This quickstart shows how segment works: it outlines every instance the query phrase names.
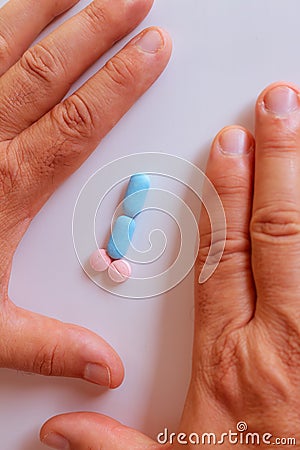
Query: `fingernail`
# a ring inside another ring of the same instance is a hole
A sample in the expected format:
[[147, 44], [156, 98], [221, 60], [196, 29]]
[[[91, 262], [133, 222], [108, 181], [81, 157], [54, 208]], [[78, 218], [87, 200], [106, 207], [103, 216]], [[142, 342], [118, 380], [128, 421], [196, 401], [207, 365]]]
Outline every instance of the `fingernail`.
[[141, 35], [137, 41], [135, 43], [136, 46], [143, 51], [147, 53], [155, 53], [160, 49], [163, 47], [164, 43], [163, 37], [159, 31], [155, 29], [149, 29]]
[[103, 386], [110, 387], [111, 383], [111, 380], [110, 371], [108, 367], [98, 364], [92, 363], [88, 363], [85, 368], [84, 377], [86, 380]]
[[70, 450], [70, 446], [68, 441], [62, 436], [58, 434], [53, 432], [48, 434], [42, 439], [42, 443], [52, 448], [59, 450]]
[[244, 154], [249, 153], [253, 145], [253, 141], [249, 134], [243, 130], [239, 128], [230, 128], [224, 131], [219, 137], [219, 146], [221, 151], [226, 154], [236, 155], [240, 155]]
[[278, 115], [285, 115], [291, 113], [299, 108], [299, 99], [297, 94], [292, 88], [285, 86], [277, 86], [266, 93], [264, 100], [265, 108], [270, 111]]

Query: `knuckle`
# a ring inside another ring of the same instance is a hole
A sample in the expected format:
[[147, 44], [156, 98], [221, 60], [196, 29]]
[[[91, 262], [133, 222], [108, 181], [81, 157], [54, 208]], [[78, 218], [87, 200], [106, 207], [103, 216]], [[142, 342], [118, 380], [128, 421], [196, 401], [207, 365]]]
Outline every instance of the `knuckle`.
[[260, 152], [266, 157], [273, 159], [278, 159], [282, 161], [289, 161], [292, 155], [296, 157], [299, 152], [297, 142], [297, 135], [296, 130], [292, 130], [281, 123], [281, 119], [276, 125], [277, 127], [277, 133], [270, 133], [270, 135], [262, 144], [260, 148]]
[[[49, 345], [44, 345], [38, 352], [33, 362], [33, 372], [42, 375], [49, 376], [58, 375], [62, 375], [63, 371], [63, 368], [58, 357], [59, 350], [59, 346], [55, 345], [49, 348]], [[60, 360], [63, 361], [63, 358]]]
[[229, 175], [224, 175], [219, 177], [214, 184], [217, 191], [223, 202], [225, 203], [227, 199], [232, 203], [236, 198], [236, 202], [240, 204], [244, 199], [248, 197], [250, 192], [250, 185], [249, 180], [241, 176], [231, 174]]
[[60, 60], [58, 51], [56, 48], [55, 53], [51, 50], [47, 48], [40, 43], [26, 51], [20, 60], [21, 67], [30, 78], [33, 77], [48, 83], [51, 83], [61, 76], [63, 71], [63, 65]]
[[135, 86], [136, 82], [136, 77], [134, 73], [133, 65], [129, 58], [125, 59], [120, 56], [116, 55], [116, 56], [106, 63], [104, 70], [105, 70], [108, 76], [110, 83], [110, 87], [114, 92], [118, 92], [121, 90], [128, 90], [131, 86]]
[[97, 32], [101, 26], [106, 22], [106, 14], [102, 3], [96, 0], [95, 0], [89, 4], [84, 11], [87, 17], [89, 24], [89, 26], [95, 28]]
[[53, 119], [57, 125], [62, 136], [67, 138], [76, 139], [82, 138], [87, 139], [91, 138], [95, 129], [93, 114], [90, 107], [84, 99], [78, 94], [74, 94], [62, 103], [52, 110], [52, 116]]
[[[250, 240], [248, 234], [237, 230], [227, 230], [225, 242], [223, 238], [224, 237], [216, 238], [212, 241], [211, 233], [201, 237], [201, 245], [198, 253], [197, 264], [201, 267], [205, 264], [214, 264], [219, 261], [221, 264], [227, 261], [230, 261], [234, 258], [241, 255], [248, 255], [250, 248]], [[224, 236], [224, 231], [221, 235]]]
[[264, 242], [273, 243], [276, 241], [277, 244], [297, 240], [300, 234], [300, 212], [295, 204], [285, 202], [282, 206], [280, 204], [263, 207], [255, 211], [253, 214], [250, 227], [252, 238], [257, 241]]

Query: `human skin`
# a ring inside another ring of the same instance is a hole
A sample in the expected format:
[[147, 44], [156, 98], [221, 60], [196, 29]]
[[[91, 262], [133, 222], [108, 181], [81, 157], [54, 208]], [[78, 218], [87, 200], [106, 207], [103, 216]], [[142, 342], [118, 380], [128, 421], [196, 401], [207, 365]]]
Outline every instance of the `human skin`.
[[32, 48], [26, 50], [43, 28], [57, 16], [75, 4], [77, 0], [10, 0], [0, 11], [0, 248], [0, 367], [8, 368], [48, 375], [84, 378], [89, 381], [112, 388], [119, 386], [124, 376], [123, 365], [118, 355], [103, 339], [86, 329], [32, 313], [14, 305], [8, 295], [8, 286], [13, 255], [32, 219], [57, 187], [81, 165], [102, 139], [134, 103], [154, 82], [166, 66], [171, 53], [171, 42], [166, 32], [155, 27], [145, 30], [131, 41], [98, 72], [72, 95], [63, 100], [73, 82], [108, 49], [137, 25], [146, 16], [154, 0], [96, 0]]
[[[203, 284], [199, 285], [198, 278], [206, 258], [211, 240], [209, 219], [203, 211], [200, 222], [201, 245], [195, 269], [195, 325], [192, 374], [190, 385], [179, 429], [168, 432], [198, 433], [215, 433], [219, 437], [230, 430], [236, 433], [238, 421], [247, 422], [249, 432], [260, 434], [260, 440], [266, 432], [270, 443], [260, 441], [259, 448], [270, 448], [277, 438], [295, 438], [298, 444], [292, 448], [300, 448], [300, 399], [299, 395], [300, 363], [300, 292], [299, 273], [300, 251], [300, 90], [295, 86], [284, 82], [270, 85], [259, 97], [256, 106], [255, 138], [246, 129], [237, 126], [224, 128], [214, 140], [207, 165], [207, 174], [220, 195], [227, 219], [227, 235], [224, 254], [213, 276]], [[63, 450], [156, 450], [169, 448], [107, 417], [93, 413], [82, 412], [61, 415], [50, 419], [41, 429], [41, 438], [44, 443]], [[181, 445], [175, 442], [170, 448], [200, 448], [194, 445]], [[235, 444], [235, 448], [256, 448], [259, 446]], [[227, 439], [220, 448], [232, 448]], [[201, 445], [201, 448], [210, 448], [214, 445]], [[276, 448], [289, 448], [278, 444]]]
[[[98, 0], [54, 32], [39, 45], [26, 52], [27, 47], [46, 24], [77, 2], [68, 0], [53, 1], [11, 0], [0, 12], [0, 51], [1, 67], [0, 90], [0, 268], [0, 366], [49, 375], [80, 377], [105, 386], [117, 387], [123, 379], [123, 366], [118, 356], [108, 344], [88, 330], [28, 312], [12, 303], [7, 292], [13, 254], [32, 219], [58, 185], [78, 167], [140, 95], [153, 83], [167, 64], [171, 50], [170, 39], [164, 31], [155, 29], [142, 40], [135, 39], [86, 84], [67, 100], [60, 102], [71, 85], [87, 67], [139, 22], [151, 7], [152, 0]], [[195, 332], [192, 377], [179, 431], [220, 434], [236, 427], [237, 421], [244, 420], [252, 432], [271, 433], [277, 437], [295, 437], [299, 440], [299, 408], [298, 391], [300, 355], [299, 344], [299, 263], [300, 241], [299, 212], [300, 166], [299, 162], [300, 124], [299, 89], [294, 86], [281, 83], [270, 87], [260, 95], [257, 105], [255, 141], [247, 130], [237, 127], [226, 128], [215, 138], [206, 172], [221, 196], [227, 219], [227, 239], [224, 255], [214, 275], [202, 286], [197, 281], [210, 241], [208, 218], [203, 214], [200, 222], [201, 246], [195, 272]], [[41, 441], [55, 448], [78, 450], [142, 450], [164, 448], [151, 439], [107, 417], [90, 413], [73, 413], [59, 416], [48, 421], [41, 430]]]

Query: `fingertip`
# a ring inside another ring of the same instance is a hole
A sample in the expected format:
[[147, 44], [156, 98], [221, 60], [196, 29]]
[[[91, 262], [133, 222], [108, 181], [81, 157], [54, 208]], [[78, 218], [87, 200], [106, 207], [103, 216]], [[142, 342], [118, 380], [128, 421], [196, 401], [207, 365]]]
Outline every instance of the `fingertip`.
[[173, 48], [173, 44], [172, 39], [168, 31], [163, 28], [157, 27], [156, 26], [157, 31], [162, 35], [163, 43], [161, 50], [165, 57], [167, 61], [170, 59], [172, 52]]
[[39, 438], [42, 443], [46, 445], [45, 440], [47, 436], [50, 432], [50, 427], [52, 426], [52, 422], [55, 427], [55, 421], [54, 423], [53, 418], [49, 418], [42, 426], [40, 429], [39, 434]]
[[163, 28], [159, 27], [157, 27], [157, 29], [162, 35], [165, 43], [164, 48], [171, 50], [172, 50], [173, 44], [171, 36], [169, 32]]
[[220, 131], [216, 136], [213, 142], [211, 150], [212, 156], [220, 157], [221, 156], [225, 157], [232, 156], [230, 157], [242, 156], [250, 154], [253, 150], [255, 146], [255, 142], [254, 138], [252, 134], [249, 130], [242, 126], [236, 125], [227, 126], [220, 130]]
[[278, 81], [270, 84], [260, 93], [257, 99], [256, 106], [256, 113], [259, 113], [266, 110], [266, 100], [269, 96], [271, 92], [272, 91], [279, 88], [286, 88], [296, 92], [299, 96], [299, 86], [292, 82], [290, 82], [282, 80], [283, 81]]
[[41, 443], [49, 447], [53, 448], [70, 450], [70, 444], [69, 439], [66, 438], [65, 435], [66, 434], [64, 428], [66, 427], [65, 422], [67, 422], [67, 428], [69, 423], [65, 419], [73, 413], [68, 413], [57, 416], [52, 417], [45, 422], [42, 426], [39, 433], [39, 438]]
[[39, 436], [40, 440], [44, 443], [45, 437], [51, 433], [62, 433], [63, 429], [74, 425], [74, 417], [78, 420], [85, 417], [90, 414], [82, 411], [74, 413], [73, 412], [56, 415], [51, 417], [44, 423], [40, 429]]
[[124, 366], [119, 356], [116, 353], [116, 358], [113, 364], [111, 364], [111, 375], [109, 388], [111, 389], [115, 389], [117, 388], [123, 383], [125, 375], [125, 371]]
[[86, 329], [82, 329], [76, 327], [74, 332], [77, 332], [77, 340], [80, 335], [81, 346], [80, 355], [83, 361], [85, 361], [80, 377], [89, 382], [113, 389], [117, 388], [122, 384], [124, 377], [124, 366], [120, 357], [110, 344], [96, 334]]
[[40, 434], [40, 438], [41, 442], [47, 445], [55, 440], [57, 436], [60, 441], [69, 445], [66, 449], [73, 448], [101, 448], [111, 448], [115, 450], [150, 449], [155, 443], [152, 439], [133, 429], [125, 426], [119, 422], [105, 415], [88, 412], [66, 413], [51, 418], [41, 427]]
[[170, 36], [168, 32], [162, 28], [153, 26], [145, 29], [135, 37], [133, 39], [130, 44], [134, 45], [145, 57], [150, 58], [151, 64], [153, 64], [153, 59], [160, 60], [168, 61], [171, 55], [172, 49], [172, 41]]

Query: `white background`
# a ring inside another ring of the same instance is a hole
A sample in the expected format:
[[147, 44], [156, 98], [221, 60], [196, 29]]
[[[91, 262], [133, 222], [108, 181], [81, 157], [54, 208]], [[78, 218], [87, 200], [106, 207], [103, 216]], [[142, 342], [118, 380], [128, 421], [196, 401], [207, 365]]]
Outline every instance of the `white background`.
[[[121, 121], [89, 159], [53, 196], [35, 219], [17, 251], [14, 261], [10, 290], [11, 296], [18, 305], [66, 321], [86, 326], [105, 337], [120, 354], [126, 367], [126, 378], [121, 388], [110, 392], [79, 380], [50, 379], [6, 370], [0, 371], [0, 450], [38, 450], [44, 448], [38, 441], [38, 431], [41, 424], [52, 415], [62, 412], [81, 410], [98, 411], [112, 416], [153, 436], [166, 426], [173, 430], [178, 424], [189, 378], [193, 321], [193, 274], [189, 275], [179, 286], [167, 294], [148, 300], [125, 300], [103, 292], [84, 275], [76, 258], [72, 241], [71, 224], [74, 205], [80, 189], [86, 181], [99, 167], [117, 157], [136, 152], [161, 151], [184, 157], [203, 168], [211, 139], [225, 125], [236, 123], [253, 128], [253, 109], [257, 94], [269, 83], [281, 79], [297, 82], [300, 71], [299, 47], [300, 43], [300, 0], [156, 0], [154, 7], [139, 29], [149, 25], [163, 25], [171, 34], [174, 41], [174, 53], [169, 66], [161, 78]], [[157, 221], [167, 229], [170, 252], [177, 231], [169, 219], [155, 212], [152, 217], [148, 212], [147, 224]], [[104, 61], [126, 42], [126, 38], [79, 80], [79, 85], [102, 65]], [[180, 193], [196, 211], [199, 207], [186, 192], [164, 180], [164, 185]], [[111, 220], [110, 204], [102, 213], [104, 227]], [[89, 2], [82, 0], [68, 15], [73, 14]], [[145, 237], [140, 235], [140, 245]]]

